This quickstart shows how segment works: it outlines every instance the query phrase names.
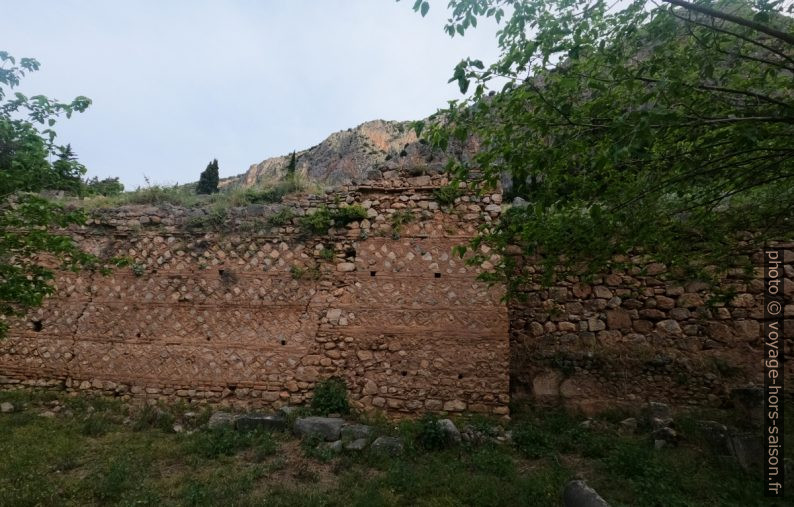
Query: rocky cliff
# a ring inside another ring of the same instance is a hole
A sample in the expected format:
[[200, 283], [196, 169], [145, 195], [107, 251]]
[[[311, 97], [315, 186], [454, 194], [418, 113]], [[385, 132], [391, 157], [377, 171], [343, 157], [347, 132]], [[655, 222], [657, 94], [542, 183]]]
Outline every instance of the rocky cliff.
[[[395, 170], [413, 175], [430, 174], [441, 172], [447, 160], [444, 154], [433, 150], [422, 140], [418, 139], [409, 122], [374, 120], [349, 129], [332, 134], [318, 145], [296, 153], [296, 171], [310, 180], [332, 186], [357, 181], [380, 179], [385, 171]], [[282, 156], [270, 158], [251, 166], [246, 173], [227, 180], [227, 185], [239, 185], [247, 187], [278, 181], [284, 174], [290, 161], [290, 153]], [[474, 146], [466, 146], [467, 153]]]

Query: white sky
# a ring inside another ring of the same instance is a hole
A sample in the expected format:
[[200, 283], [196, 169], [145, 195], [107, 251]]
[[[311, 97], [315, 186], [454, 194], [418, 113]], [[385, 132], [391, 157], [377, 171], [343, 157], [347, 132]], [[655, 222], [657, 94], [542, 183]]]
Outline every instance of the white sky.
[[221, 177], [243, 173], [251, 163], [315, 145], [329, 134], [373, 119], [408, 120], [423, 118], [460, 95], [455, 83], [446, 84], [457, 61], [468, 56], [490, 62], [496, 57], [495, 25], [481, 22], [478, 29], [451, 40], [443, 31], [447, 0], [434, 0], [426, 18], [412, 11], [413, 0], [325, 0], [152, 1], [0, 0], [3, 31], [0, 48], [17, 57], [35, 57], [43, 66], [25, 79], [18, 90], [28, 94], [43, 94], [63, 100], [86, 94], [94, 103], [86, 112], [58, 124], [59, 141], [70, 143], [93, 177], [119, 176], [128, 190], [144, 184], [144, 174], [154, 183], [194, 182], [211, 158], [219, 158]]

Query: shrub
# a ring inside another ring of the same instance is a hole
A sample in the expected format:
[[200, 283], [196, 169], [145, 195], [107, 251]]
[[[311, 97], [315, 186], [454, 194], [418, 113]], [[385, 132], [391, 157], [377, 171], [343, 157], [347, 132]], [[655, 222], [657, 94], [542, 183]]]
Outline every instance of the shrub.
[[270, 225], [279, 227], [285, 225], [291, 221], [294, 216], [293, 211], [289, 208], [283, 208], [273, 215], [268, 218], [268, 222]]
[[101, 436], [109, 432], [112, 426], [112, 422], [107, 418], [103, 416], [95, 414], [92, 414], [84, 420], [83, 424], [80, 430], [81, 433], [86, 436], [95, 437]]
[[334, 259], [335, 254], [333, 249], [331, 248], [326, 248], [328, 247], [324, 248], [320, 251], [320, 257], [325, 260], [330, 261]]
[[168, 433], [173, 432], [174, 418], [171, 414], [155, 406], [146, 405], [138, 415], [134, 422], [132, 427], [134, 431], [142, 431], [148, 429], [158, 429]]
[[309, 232], [316, 234], [323, 234], [331, 227], [332, 223], [331, 214], [327, 208], [324, 207], [313, 213], [302, 216], [299, 222], [301, 227]]
[[327, 415], [331, 413], [346, 414], [350, 411], [348, 400], [346, 385], [342, 379], [336, 378], [331, 378], [317, 382], [315, 386], [314, 391], [314, 395], [311, 402], [311, 407], [313, 412], [318, 415]]
[[[413, 221], [414, 217], [413, 213], [409, 210], [400, 210], [393, 213], [391, 217], [391, 223], [393, 231], [393, 237], [399, 235], [402, 226]], [[397, 240], [397, 237], [393, 238]]]
[[300, 222], [300, 226], [310, 232], [316, 234], [324, 234], [331, 226], [341, 227], [353, 222], [367, 218], [367, 211], [361, 205], [353, 205], [351, 206], [345, 206], [334, 210], [330, 210], [326, 207], [322, 207], [315, 212], [301, 217]]
[[305, 269], [295, 265], [294, 265], [290, 267], [290, 272], [292, 279], [297, 280], [301, 279], [305, 273]]
[[200, 202], [200, 198], [193, 193], [187, 188], [176, 185], [170, 187], [155, 185], [150, 185], [146, 187], [139, 188], [134, 191], [116, 196], [107, 203], [108, 205], [141, 204], [157, 205], [160, 204], [170, 204], [189, 207], [195, 205]]
[[139, 263], [134, 263], [131, 265], [131, 269], [133, 273], [136, 277], [139, 277], [144, 275], [146, 270], [145, 266]]
[[261, 190], [251, 189], [246, 190], [243, 195], [244, 200], [248, 204], [271, 203], [280, 202], [284, 196], [288, 193], [286, 188], [282, 186], [277, 186], [275, 187]]
[[435, 201], [441, 205], [453, 205], [456, 199], [461, 196], [461, 192], [457, 185], [453, 184], [450, 184], [439, 188], [433, 191], [433, 194]]
[[222, 227], [227, 217], [227, 210], [218, 206], [216, 206], [211, 209], [207, 215], [203, 217], [203, 225], [212, 228], [218, 228]]
[[96, 176], [90, 179], [86, 179], [83, 183], [83, 187], [80, 193], [86, 195], [116, 196], [123, 192], [124, 188], [118, 177], [110, 178], [99, 180]]
[[430, 451], [444, 449], [448, 447], [452, 444], [449, 434], [443, 430], [439, 423], [438, 418], [432, 414], [426, 413], [419, 422], [419, 427], [418, 432], [415, 438], [420, 447]]
[[338, 208], [330, 215], [336, 226], [344, 226], [352, 222], [365, 219], [367, 218], [367, 213], [366, 209], [359, 205], [352, 205]]

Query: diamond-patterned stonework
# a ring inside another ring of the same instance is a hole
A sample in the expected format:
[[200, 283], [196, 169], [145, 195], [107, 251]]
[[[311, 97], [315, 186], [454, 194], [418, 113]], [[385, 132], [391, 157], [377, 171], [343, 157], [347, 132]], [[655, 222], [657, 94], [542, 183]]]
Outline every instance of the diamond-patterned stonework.
[[[508, 317], [501, 290], [476, 280], [486, 266], [470, 266], [451, 252], [474, 235], [478, 224], [496, 218], [491, 201], [470, 195], [444, 210], [433, 200], [432, 190], [447, 182], [436, 177], [429, 185], [412, 185], [402, 182], [342, 189], [340, 194], [300, 198], [290, 203], [298, 216], [324, 205], [359, 204], [367, 210], [368, 218], [321, 236], [310, 236], [299, 229], [297, 219], [278, 227], [265, 227], [269, 210], [235, 210], [229, 224], [215, 230], [186, 227], [189, 210], [131, 207], [100, 212], [88, 228], [73, 232], [86, 248], [99, 255], [127, 257], [135, 268], [120, 268], [108, 275], [96, 273], [61, 273], [56, 280], [56, 294], [39, 309], [13, 322], [9, 338], [0, 342], [0, 382], [64, 386], [68, 389], [97, 390], [118, 395], [268, 407], [307, 402], [317, 381], [334, 375], [346, 380], [353, 403], [362, 410], [378, 409], [395, 415], [443, 410], [508, 414]], [[411, 221], [399, 225], [393, 220], [395, 212], [411, 212]]]

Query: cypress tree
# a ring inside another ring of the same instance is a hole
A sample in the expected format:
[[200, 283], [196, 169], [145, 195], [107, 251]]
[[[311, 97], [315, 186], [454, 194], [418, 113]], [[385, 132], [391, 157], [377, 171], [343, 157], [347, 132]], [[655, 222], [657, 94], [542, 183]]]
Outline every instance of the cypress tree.
[[296, 168], [296, 154], [294, 150], [291, 155], [290, 161], [287, 168], [287, 174], [290, 176], [294, 175]]
[[196, 188], [196, 194], [210, 194], [218, 192], [219, 174], [219, 168], [217, 159], [213, 159], [213, 161], [209, 163], [205, 170], [201, 173], [199, 181]]

